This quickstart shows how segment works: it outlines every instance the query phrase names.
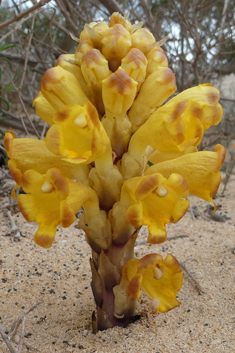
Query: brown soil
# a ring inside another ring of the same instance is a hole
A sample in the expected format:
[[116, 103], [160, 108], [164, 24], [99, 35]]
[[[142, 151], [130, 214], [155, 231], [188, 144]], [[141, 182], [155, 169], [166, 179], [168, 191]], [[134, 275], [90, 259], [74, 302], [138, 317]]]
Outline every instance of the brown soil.
[[[188, 234], [188, 238], [181, 238], [168, 241], [159, 246], [146, 244], [136, 246], [136, 256], [140, 257], [154, 251], [164, 255], [169, 252], [185, 265], [205, 292], [201, 293], [185, 271], [183, 286], [178, 296], [182, 304], [177, 308], [165, 314], [152, 315], [148, 300], [143, 296], [138, 311], [141, 318], [124, 329], [115, 328], [95, 334], [91, 334], [91, 314], [95, 307], [90, 287], [91, 275], [89, 265], [90, 250], [84, 239], [82, 231], [77, 228], [76, 224], [65, 230], [59, 228], [55, 243], [49, 251], [36, 246], [32, 239], [37, 225], [27, 223], [17, 210], [13, 216], [23, 236], [19, 242], [13, 242], [11, 236], [4, 235], [10, 230], [10, 222], [3, 207], [9, 202], [7, 197], [1, 197], [0, 219], [0, 325], [5, 331], [9, 331], [13, 322], [37, 301], [44, 301], [26, 316], [24, 342], [35, 348], [31, 352], [50, 353], [86, 352], [91, 353], [142, 352], [177, 353], [198, 352], [229, 353], [235, 352], [235, 229], [235, 175], [230, 178], [224, 197], [219, 196], [220, 190], [216, 199], [217, 205], [221, 205], [217, 213], [230, 218], [223, 222], [213, 220], [207, 210], [207, 202], [191, 197], [191, 206], [197, 206], [197, 215], [195, 222], [190, 211], [175, 225], [168, 225], [168, 235]], [[10, 352], [0, 335], [0, 353]], [[138, 241], [146, 239], [146, 231], [143, 231]], [[22, 353], [28, 352], [24, 346]]]

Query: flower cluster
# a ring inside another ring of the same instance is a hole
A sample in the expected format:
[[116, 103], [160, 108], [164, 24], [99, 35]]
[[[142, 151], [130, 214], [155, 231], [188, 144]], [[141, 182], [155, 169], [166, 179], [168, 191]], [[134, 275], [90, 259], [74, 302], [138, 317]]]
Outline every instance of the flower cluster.
[[57, 226], [68, 227], [76, 220], [75, 214], [83, 207], [79, 223], [92, 250], [91, 266], [92, 276], [91, 284], [96, 304], [96, 312], [93, 316], [93, 331], [102, 330], [116, 325], [125, 327], [133, 314], [142, 290], [154, 301], [154, 312], [165, 312], [180, 304], [176, 296], [182, 284], [182, 270], [176, 259], [169, 253], [164, 260], [160, 254], [149, 254], [140, 259], [134, 258], [134, 245], [142, 224], [149, 227], [148, 243], [159, 244], [167, 240], [166, 223], [176, 223], [186, 212], [190, 204], [186, 196], [190, 193], [210, 202], [219, 187], [221, 177], [219, 172], [225, 156], [225, 148], [218, 144], [213, 151], [198, 151], [197, 147], [202, 140], [205, 130], [221, 121], [223, 113], [219, 100], [219, 91], [210, 84], [204, 84], [189, 89], [166, 101], [176, 90], [175, 75], [169, 67], [166, 54], [150, 32], [140, 24], [133, 25], [118, 13], [113, 13], [109, 25], [104, 22], [86, 24], [80, 36], [75, 54], [66, 54], [59, 57], [54, 67], [46, 71], [41, 80], [41, 89], [34, 101], [37, 114], [50, 125], [44, 141], [31, 138], [16, 138], [12, 130], [5, 133], [5, 145], [9, 158], [9, 168], [18, 186], [22, 187], [25, 193], [18, 196], [19, 208], [28, 222], [35, 221], [40, 225], [33, 239], [38, 245], [48, 248], [53, 244]]

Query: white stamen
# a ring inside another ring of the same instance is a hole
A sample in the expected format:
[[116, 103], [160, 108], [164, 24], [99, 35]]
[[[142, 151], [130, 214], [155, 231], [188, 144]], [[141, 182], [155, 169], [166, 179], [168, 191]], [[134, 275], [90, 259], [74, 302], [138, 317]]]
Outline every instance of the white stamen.
[[86, 126], [87, 125], [87, 121], [85, 116], [82, 112], [74, 121], [74, 124], [77, 126], [82, 128]]
[[52, 184], [47, 180], [46, 180], [42, 186], [41, 189], [42, 192], [46, 193], [50, 193], [53, 189], [54, 188]]
[[158, 267], [154, 267], [154, 278], [159, 280], [160, 279], [162, 278], [164, 273], [164, 269], [163, 268], [159, 269]]
[[157, 188], [156, 192], [159, 197], [161, 197], [161, 198], [166, 196], [168, 192], [168, 191], [162, 184]]

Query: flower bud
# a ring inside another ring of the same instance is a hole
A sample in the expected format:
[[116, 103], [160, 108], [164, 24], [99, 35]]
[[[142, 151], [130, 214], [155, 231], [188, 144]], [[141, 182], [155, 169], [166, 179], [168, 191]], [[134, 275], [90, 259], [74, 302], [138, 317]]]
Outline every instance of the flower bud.
[[96, 49], [90, 49], [88, 52], [83, 55], [81, 62], [81, 67], [82, 73], [88, 85], [92, 87], [96, 85], [109, 76], [110, 70], [109, 72], [108, 62], [102, 54]]
[[139, 83], [143, 82], [146, 75], [146, 69], [148, 62], [145, 56], [139, 49], [133, 48], [128, 52], [128, 53], [122, 60], [121, 66], [125, 71], [131, 78]]
[[102, 47], [102, 40], [108, 31], [109, 29], [109, 27], [106, 22], [102, 22], [95, 24], [91, 29], [91, 27], [87, 25], [87, 27], [85, 24], [85, 27], [90, 39], [94, 45], [96, 47], [94, 48], [101, 49]]
[[57, 61], [55, 66], [59, 66], [71, 73], [76, 77], [85, 93], [88, 97], [91, 101], [92, 99], [92, 94], [89, 88], [88, 87], [86, 82], [83, 76], [81, 69], [75, 62], [75, 55], [73, 54], [64, 54], [60, 55]]
[[89, 40], [90, 40], [89, 29], [87, 28], [91, 28], [93, 27], [98, 23], [96, 22], [90, 22], [89, 24], [85, 24], [84, 28], [81, 33], [80, 36], [80, 41]]
[[156, 44], [155, 38], [149, 30], [145, 28], [141, 28], [141, 29], [136, 30], [131, 36], [132, 47], [138, 48], [138, 49], [146, 55]]
[[132, 26], [130, 22], [124, 17], [119, 13], [118, 12], [114, 12], [111, 16], [109, 26], [112, 27], [116, 24], [118, 24], [122, 25], [125, 29], [130, 30], [130, 29]]
[[111, 117], [116, 117], [121, 116], [126, 113], [126, 112], [131, 106], [135, 97], [137, 88], [137, 83], [133, 79], [129, 77], [127, 73], [120, 67], [118, 70], [102, 82], [103, 86], [102, 93], [106, 114]]
[[53, 108], [57, 110], [61, 108], [66, 105], [77, 104], [83, 105], [88, 99], [83, 90], [80, 84], [76, 78], [73, 74], [65, 70], [59, 66], [57, 66], [46, 71], [42, 78], [41, 83], [41, 91], [44, 97], [46, 98]]
[[55, 116], [56, 111], [49, 103], [45, 97], [43, 95], [41, 91], [40, 91], [33, 101], [33, 106], [35, 106], [35, 111], [36, 113], [39, 117], [50, 125], [54, 124], [53, 120], [54, 114]]
[[103, 45], [102, 49], [102, 53], [106, 58], [109, 62], [109, 66], [112, 71], [115, 71], [119, 67], [121, 63], [121, 59], [127, 54], [131, 47], [131, 37], [130, 33], [120, 24], [116, 24], [112, 27], [110, 27], [106, 35], [103, 39], [102, 41]]
[[133, 104], [128, 114], [128, 116], [132, 124], [132, 129], [134, 133], [148, 118], [153, 111], [162, 104], [164, 103], [164, 101], [174, 93], [176, 89], [176, 83], [175, 76], [171, 69], [162, 67], [159, 67], [157, 71], [151, 74], [145, 81], [142, 85], [139, 94]]
[[82, 73], [89, 87], [91, 88], [97, 109], [102, 116], [105, 112], [102, 98], [102, 85], [101, 81], [108, 77], [110, 73], [109, 67], [108, 66], [108, 62], [102, 54], [96, 49], [90, 49], [87, 53], [83, 55], [81, 63], [81, 67]]
[[166, 55], [164, 51], [161, 47], [154, 47], [146, 56], [146, 57], [148, 61], [146, 76], [150, 76], [149, 75], [157, 70], [159, 66], [164, 67], [168, 67], [168, 61]]
[[75, 63], [80, 66], [81, 66], [81, 61], [84, 54], [88, 52], [88, 51], [94, 47], [92, 42], [89, 40], [85, 40], [81, 41], [76, 50], [75, 55]]

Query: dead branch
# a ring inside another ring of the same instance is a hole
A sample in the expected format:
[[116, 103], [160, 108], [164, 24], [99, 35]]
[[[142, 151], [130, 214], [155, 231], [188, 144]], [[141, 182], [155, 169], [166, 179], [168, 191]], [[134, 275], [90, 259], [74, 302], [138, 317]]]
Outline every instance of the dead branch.
[[231, 155], [232, 160], [231, 167], [228, 165], [228, 170], [227, 170], [224, 182], [224, 185], [221, 195], [224, 195], [224, 193], [226, 189], [227, 185], [232, 173], [232, 171], [235, 165], [235, 158], [234, 158], [232, 153], [230, 153]]
[[[28, 114], [27, 110], [23, 101], [20, 95], [20, 93], [19, 89], [17, 89], [13, 81], [11, 81], [12, 84], [17, 94], [23, 109], [28, 120], [35, 133], [39, 140], [40, 138], [40, 136], [37, 131], [35, 127]], [[28, 134], [28, 133], [27, 129], [25, 129], [27, 134]]]
[[13, 238], [13, 240], [18, 241], [20, 240], [21, 236], [20, 232], [12, 216], [11, 211], [8, 207], [6, 210], [6, 213], [10, 220], [11, 226], [11, 228], [9, 232], [4, 235], [9, 236], [10, 234]]
[[7, 336], [4, 331], [1, 327], [0, 325], [0, 333], [3, 339], [3, 340], [9, 349], [11, 353], [17, 353], [11, 344]]
[[197, 289], [199, 294], [201, 295], [202, 294], [206, 292], [202, 289], [202, 287], [201, 286], [192, 274], [187, 268], [183, 262], [180, 262], [180, 264], [182, 268], [189, 276], [194, 283], [195, 284], [195, 288]]
[[[10, 116], [11, 118], [12, 119], [7, 119], [1, 120], [1, 127], [3, 128], [12, 129], [16, 129], [22, 131], [24, 131], [20, 118], [9, 112], [3, 109], [1, 109], [1, 113], [2, 112], [4, 117]], [[31, 126], [26, 120], [25, 122], [25, 126], [26, 124], [27, 129], [30, 133], [34, 133], [34, 129]], [[35, 124], [34, 125], [39, 133], [41, 133], [43, 130], [43, 125]]]
[[123, 16], [123, 12], [122, 9], [118, 3], [114, 0], [99, 0], [99, 1], [110, 13], [111, 15], [114, 12], [118, 12], [122, 14]]
[[[30, 346], [24, 342], [24, 336], [25, 328], [26, 316], [38, 306], [42, 303], [43, 303], [43, 301], [39, 301], [25, 311], [23, 315], [19, 316], [17, 320], [12, 324], [10, 333], [7, 336], [4, 331], [0, 325], [0, 333], [3, 339], [3, 340], [9, 349], [11, 353], [21, 353], [23, 347], [24, 345], [27, 349], [36, 350], [36, 349]], [[15, 340], [15, 336], [20, 325], [22, 323], [20, 337], [19, 341]], [[11, 344], [11, 340], [18, 345], [17, 351], [15, 350]]]
[[29, 55], [31, 43], [33, 35], [33, 33], [34, 23], [36, 14], [35, 12], [32, 19], [31, 30], [30, 28], [30, 33], [28, 41], [27, 50], [26, 50], [24, 66], [22, 75], [20, 84], [18, 90], [19, 88], [19, 92], [22, 88], [26, 72], [26, 70], [28, 62]]
[[11, 19], [0, 25], [0, 30], [15, 22], [16, 22], [23, 18], [27, 15], [36, 10], [40, 8], [51, 1], [52, 0], [41, 0], [41, 1], [33, 6], [17, 15]]

